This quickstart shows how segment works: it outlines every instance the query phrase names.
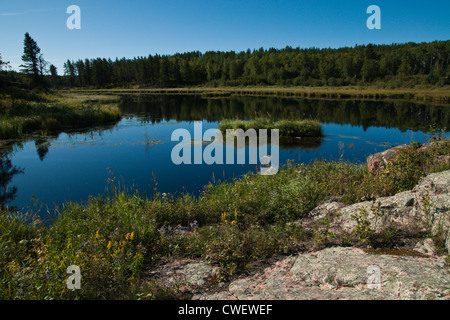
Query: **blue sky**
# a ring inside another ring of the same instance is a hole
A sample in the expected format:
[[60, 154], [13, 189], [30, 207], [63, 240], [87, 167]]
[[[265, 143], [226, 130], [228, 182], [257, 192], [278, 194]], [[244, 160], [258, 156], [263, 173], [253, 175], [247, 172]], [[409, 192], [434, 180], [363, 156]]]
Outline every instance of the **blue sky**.
[[[56, 66], [61, 75], [64, 61], [71, 59], [104, 57], [108, 58], [145, 56], [149, 54], [172, 54], [177, 52], [218, 50], [222, 51], [267, 48], [283, 48], [287, 46], [306, 48], [313, 47], [339, 47], [370, 43], [383, 44], [445, 40], [450, 40], [450, 0], [424, 1], [345, 0], [337, 1], [313, 0], [258, 1], [232, 0], [223, 1], [205, 0], [118, 1], [72, 0], [23, 0], [11, 1], [1, 0], [0, 13], [0, 52], [4, 60], [11, 62], [11, 66], [17, 70], [21, 62], [24, 35], [27, 31], [38, 42], [45, 59]], [[381, 30], [369, 30], [366, 26], [367, 15], [366, 8], [373, 4], [381, 7]], [[69, 5], [78, 5], [81, 10], [81, 30], [70, 30], [65, 26], [69, 15], [65, 12]]]

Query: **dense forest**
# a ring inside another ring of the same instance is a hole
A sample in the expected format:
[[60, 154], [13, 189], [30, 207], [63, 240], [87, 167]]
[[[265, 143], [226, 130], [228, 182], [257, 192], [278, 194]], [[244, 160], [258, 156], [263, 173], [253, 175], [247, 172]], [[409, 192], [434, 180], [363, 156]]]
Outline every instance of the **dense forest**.
[[[436, 85], [441, 86], [449, 84], [450, 40], [427, 43], [414, 43], [383, 45], [365, 45], [335, 49], [326, 49], [312, 48], [306, 49], [287, 47], [283, 49], [269, 49], [249, 50], [241, 52], [192, 52], [169, 55], [150, 55], [146, 57], [108, 59], [104, 58], [88, 59], [73, 61], [67, 60], [64, 65], [63, 76], [59, 75], [54, 65], [47, 68], [39, 49], [37, 56], [34, 74], [44, 75], [47, 85], [56, 87], [131, 88], [162, 88], [196, 86], [200, 85], [219, 86], [275, 85], [284, 86], [336, 86], [376, 84], [391, 88], [421, 85]], [[9, 72], [11, 78], [19, 75]]]
[[304, 49], [287, 47], [281, 50], [274, 49], [239, 52], [194, 52], [170, 55], [152, 55], [130, 59], [125, 58], [113, 60], [102, 58], [65, 62], [65, 85], [74, 86], [117, 87], [139, 86], [144, 87], [180, 87], [206, 84], [215, 86], [228, 85], [277, 85], [334, 86], [372, 83], [378, 80], [390, 81], [394, 87], [398, 81], [400, 86], [404, 81], [437, 85], [449, 84], [450, 40], [430, 43], [393, 45], [377, 45], [357, 46], [353, 48], [327, 49]]

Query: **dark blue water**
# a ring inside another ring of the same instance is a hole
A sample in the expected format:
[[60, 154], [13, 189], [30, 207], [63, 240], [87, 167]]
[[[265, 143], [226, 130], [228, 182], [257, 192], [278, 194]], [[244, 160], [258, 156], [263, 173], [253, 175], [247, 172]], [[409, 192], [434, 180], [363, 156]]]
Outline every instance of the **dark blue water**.
[[[109, 179], [115, 178], [117, 183], [151, 196], [155, 187], [160, 192], [170, 193], [187, 192], [196, 193], [209, 183], [241, 176], [247, 172], [259, 170], [258, 165], [251, 164], [197, 165], [174, 165], [171, 160], [171, 150], [178, 142], [171, 141], [171, 134], [175, 129], [184, 128], [191, 132], [193, 138], [194, 120], [201, 120], [203, 131], [217, 127], [219, 120], [225, 118], [248, 118], [257, 111], [266, 113], [273, 109], [273, 114], [281, 118], [315, 118], [322, 122], [324, 135], [323, 139], [292, 146], [281, 146], [280, 151], [280, 165], [289, 160], [307, 163], [316, 159], [338, 160], [364, 163], [368, 155], [385, 150], [390, 147], [415, 141], [425, 142], [429, 136], [427, 129], [432, 122], [442, 126], [448, 124], [448, 112], [445, 108], [407, 105], [392, 105], [375, 102], [362, 112], [361, 103], [353, 102], [343, 105], [336, 102], [309, 101], [305, 107], [305, 101], [294, 100], [272, 99], [271, 104], [260, 98], [243, 98], [236, 101], [225, 100], [204, 100], [197, 97], [160, 97], [136, 100], [128, 99], [121, 106], [125, 115], [120, 122], [104, 127], [89, 128], [81, 132], [61, 133], [57, 136], [26, 141], [9, 150], [5, 157], [10, 160], [10, 167], [5, 167], [3, 172], [16, 168], [22, 171], [15, 173], [3, 187], [3, 193], [11, 193], [6, 205], [26, 208], [38, 202], [44, 206], [40, 213], [69, 201], [82, 202], [88, 200], [89, 196], [104, 195]], [[279, 110], [289, 110], [285, 115]], [[383, 126], [384, 116], [388, 120]], [[361, 114], [369, 114], [365, 119]], [[409, 109], [409, 115], [403, 111]]]

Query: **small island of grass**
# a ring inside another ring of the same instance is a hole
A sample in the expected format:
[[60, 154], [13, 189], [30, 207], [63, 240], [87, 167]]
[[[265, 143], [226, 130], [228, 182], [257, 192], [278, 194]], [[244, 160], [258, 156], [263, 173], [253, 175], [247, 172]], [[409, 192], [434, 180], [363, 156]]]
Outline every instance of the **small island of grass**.
[[219, 123], [219, 130], [225, 133], [227, 129], [241, 129], [245, 130], [252, 129], [258, 130], [259, 129], [278, 129], [281, 138], [315, 137], [321, 137], [323, 134], [320, 122], [313, 120], [305, 119], [307, 120], [284, 120], [274, 121], [269, 119], [260, 118], [246, 121], [242, 120], [224, 120]]

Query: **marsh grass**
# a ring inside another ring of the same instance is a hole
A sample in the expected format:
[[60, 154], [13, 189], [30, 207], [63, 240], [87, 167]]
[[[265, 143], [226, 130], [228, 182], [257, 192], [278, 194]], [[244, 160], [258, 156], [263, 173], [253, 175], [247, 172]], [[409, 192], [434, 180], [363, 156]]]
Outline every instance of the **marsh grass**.
[[219, 131], [220, 129], [224, 134], [228, 128], [234, 130], [241, 129], [245, 131], [249, 129], [253, 129], [257, 130], [262, 129], [278, 129], [279, 131], [280, 137], [321, 137], [323, 133], [321, 125], [318, 121], [312, 120], [284, 120], [274, 121], [268, 118], [258, 118], [256, 119], [246, 121], [242, 120], [224, 120], [219, 123]]
[[226, 93], [226, 96], [233, 95], [258, 96], [272, 96], [295, 97], [314, 99], [352, 99], [375, 100], [405, 100], [430, 103], [447, 104], [450, 102], [450, 86], [438, 87], [417, 86], [412, 88], [402, 87], [387, 87], [383, 84], [368, 86], [292, 86], [288, 87], [276, 86], [253, 86], [239, 87], [223, 86], [215, 88], [211, 87], [168, 88], [148, 89], [116, 89], [76, 90], [79, 92], [94, 94], [109, 93], [107, 94], [144, 94], [148, 93], [153, 94], [195, 94], [202, 95], [206, 97], [216, 97]]
[[21, 135], [31, 133], [36, 131], [49, 132], [53, 132], [67, 128], [93, 125], [111, 123], [120, 119], [121, 113], [117, 105], [112, 97], [89, 96], [83, 95], [79, 96], [75, 95], [53, 95], [42, 93], [30, 93], [18, 96], [20, 97], [4, 94], [0, 96], [0, 139], [10, 139], [20, 137]]

